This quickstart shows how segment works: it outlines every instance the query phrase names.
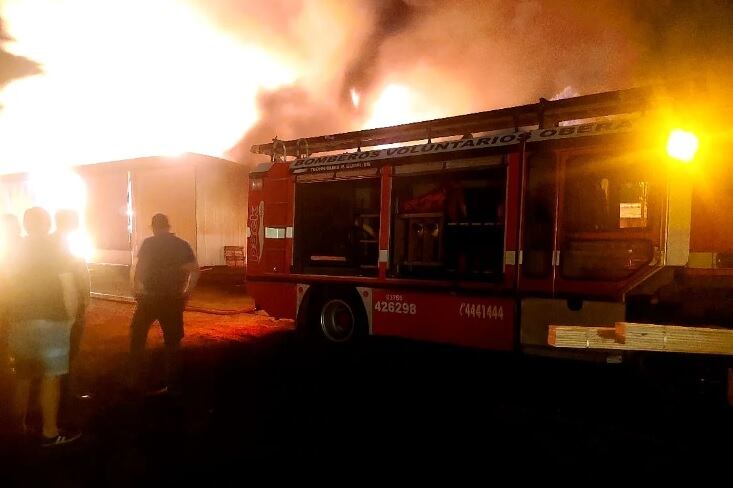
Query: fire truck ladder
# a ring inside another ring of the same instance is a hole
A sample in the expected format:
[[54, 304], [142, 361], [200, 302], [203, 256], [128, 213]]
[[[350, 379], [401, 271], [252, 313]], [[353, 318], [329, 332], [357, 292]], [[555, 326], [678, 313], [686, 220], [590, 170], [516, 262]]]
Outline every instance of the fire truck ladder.
[[702, 81], [698, 79], [679, 83], [641, 87], [556, 100], [540, 99], [538, 103], [386, 127], [284, 141], [274, 139], [271, 143], [251, 146], [251, 153], [270, 155], [274, 160], [290, 156], [305, 157], [318, 153], [361, 148], [366, 147], [463, 135], [504, 129], [536, 126], [540, 128], [556, 126], [563, 121], [587, 119], [597, 117], [647, 111], [660, 100], [671, 101], [700, 95]]

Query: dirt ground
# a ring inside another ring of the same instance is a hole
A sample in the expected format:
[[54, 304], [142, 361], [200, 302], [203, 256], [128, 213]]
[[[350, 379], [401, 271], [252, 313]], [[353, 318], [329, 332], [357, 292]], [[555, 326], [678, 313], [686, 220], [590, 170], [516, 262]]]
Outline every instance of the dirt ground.
[[[241, 344], [260, 339], [270, 334], [291, 330], [293, 326], [292, 321], [275, 319], [262, 312], [256, 312], [251, 298], [240, 288], [205, 285], [198, 288], [188, 304], [184, 313], [185, 335], [182, 345], [185, 350], [204, 349]], [[86, 317], [87, 321], [76, 365], [78, 387], [83, 391], [93, 391], [99, 388], [100, 383], [114, 383], [119, 387], [124, 379], [129, 337], [129, 325], [134, 309], [134, 303], [125, 300], [103, 299], [93, 298]], [[163, 345], [162, 333], [156, 322], [151, 328], [148, 339], [149, 356], [154, 358], [160, 355]], [[0, 369], [0, 404], [6, 404], [12, 387], [12, 378], [9, 365]], [[151, 385], [161, 380], [162, 369], [156, 365], [149, 365]], [[7, 415], [6, 409], [0, 409], [0, 420]], [[3, 352], [3, 363], [9, 360]]]
[[[203, 290], [200, 294], [192, 299], [188, 306], [204, 310], [210, 310], [214, 313], [188, 311], [184, 313], [185, 335], [182, 345], [185, 349], [204, 348], [219, 345], [230, 345], [252, 341], [272, 333], [294, 328], [292, 321], [275, 319], [266, 315], [255, 314], [252, 306], [247, 313], [225, 314], [220, 312], [232, 304], [232, 300], [216, 294], [214, 290]], [[101, 299], [94, 299], [87, 313], [87, 323], [77, 363], [80, 385], [92, 385], [97, 378], [108, 375], [124, 367], [124, 359], [128, 349], [129, 332], [128, 330], [135, 304]], [[163, 347], [163, 339], [161, 329], [155, 323], [148, 336], [148, 347], [153, 356]]]
[[[666, 356], [653, 356], [649, 367], [668, 376], [674, 367], [684, 382], [664, 383], [663, 377], [642, 375], [631, 365], [586, 364], [373, 337], [348, 348], [318, 348], [292, 334], [292, 324], [255, 313], [224, 314], [221, 310], [245, 308], [248, 299], [237, 286], [222, 292], [202, 286], [194, 303], [217, 313], [185, 312], [186, 336], [184, 343], [184, 385], [182, 398], [129, 398], [122, 385], [132, 304], [94, 299], [79, 359], [80, 382], [92, 399], [75, 404], [73, 416], [85, 433], [77, 444], [49, 451], [29, 446], [18, 448], [0, 440], [0, 486], [56, 486], [241, 485], [264, 473], [269, 483], [289, 476], [326, 478], [346, 469], [340, 485], [375, 476], [380, 483], [398, 473], [413, 481], [442, 472], [453, 486], [466, 477], [487, 484], [509, 478], [513, 484], [539, 476], [545, 484], [551, 478], [564, 483], [570, 480], [629, 479], [639, 472], [661, 479], [683, 472], [698, 475], [698, 485], [712, 473], [729, 471], [733, 413], [724, 406], [724, 381], [713, 374], [703, 383], [688, 362], [668, 365]], [[161, 333], [155, 326], [149, 336], [149, 382], [154, 388], [162, 374]], [[0, 375], [0, 409], [7, 404], [10, 376]]]

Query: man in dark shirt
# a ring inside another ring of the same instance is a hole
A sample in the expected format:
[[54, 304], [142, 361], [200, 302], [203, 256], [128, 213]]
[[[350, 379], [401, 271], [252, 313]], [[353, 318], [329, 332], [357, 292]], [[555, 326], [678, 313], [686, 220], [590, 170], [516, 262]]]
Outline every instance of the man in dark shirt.
[[152, 219], [153, 236], [144, 240], [138, 252], [138, 259], [133, 278], [133, 287], [137, 304], [131, 323], [130, 347], [131, 359], [131, 380], [135, 388], [140, 386], [140, 373], [142, 358], [149, 328], [157, 319], [163, 332], [166, 352], [166, 392], [180, 388], [180, 342], [184, 335], [183, 324], [183, 312], [186, 301], [199, 278], [199, 267], [194, 253], [188, 243], [170, 232], [170, 226], [167, 216], [163, 214], [155, 214]]

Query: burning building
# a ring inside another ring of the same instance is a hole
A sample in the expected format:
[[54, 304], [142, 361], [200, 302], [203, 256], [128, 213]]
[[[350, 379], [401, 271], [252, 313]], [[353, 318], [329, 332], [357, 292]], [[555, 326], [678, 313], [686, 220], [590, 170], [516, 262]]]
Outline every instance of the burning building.
[[147, 157], [81, 166], [69, 170], [7, 175], [0, 178], [0, 211], [20, 216], [30, 206], [41, 206], [52, 212], [64, 208], [74, 209], [80, 214], [82, 226], [79, 238], [74, 244], [74, 252], [84, 256], [97, 270], [116, 266], [126, 276], [137, 249], [144, 239], [152, 234], [149, 224], [154, 213], [162, 212], [169, 216], [175, 233], [192, 245], [202, 267], [225, 265], [224, 246], [243, 246], [246, 239], [246, 171], [243, 166], [220, 158], [189, 153], [177, 157]]

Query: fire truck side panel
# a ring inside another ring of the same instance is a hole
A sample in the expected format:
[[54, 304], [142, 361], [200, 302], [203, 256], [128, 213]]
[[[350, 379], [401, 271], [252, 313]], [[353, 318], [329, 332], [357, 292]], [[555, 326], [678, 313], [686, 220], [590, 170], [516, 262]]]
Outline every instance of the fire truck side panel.
[[286, 189], [287, 193], [286, 204], [287, 208], [286, 217], [286, 224], [285, 255], [285, 272], [292, 273], [294, 247], [294, 215], [295, 193], [295, 187], [294, 178], [291, 177]]
[[292, 283], [271, 279], [289, 273], [289, 264], [292, 235], [292, 179], [289, 174], [286, 164], [264, 164], [261, 171], [254, 171], [250, 178], [249, 201], [248, 209], [247, 270], [248, 276], [247, 291], [255, 300], [257, 307], [277, 317], [294, 319], [296, 314], [296, 285]]
[[248, 275], [255, 279], [263, 273], [271, 273], [282, 274], [289, 271], [287, 250], [289, 246], [288, 242], [292, 234], [291, 197], [291, 180], [285, 164], [273, 164], [265, 174], [253, 174], [250, 183], [249, 208], [248, 224], [249, 224], [247, 253]]
[[557, 147], [553, 150], [559, 163], [557, 167], [558, 175], [553, 293], [560, 296], [584, 296], [618, 300], [622, 293], [654, 272], [656, 254], [663, 244], [661, 236], [665, 216], [664, 197], [664, 180], [656, 179], [655, 172], [646, 160], [640, 158], [628, 149], [628, 140], [614, 136], [580, 146], [567, 148]]
[[551, 151], [529, 151], [523, 156], [521, 203], [522, 213], [520, 219], [520, 250], [517, 257], [519, 267], [518, 280], [518, 288], [521, 293], [532, 293], [546, 295], [552, 295], [554, 288], [555, 265], [554, 266], [557, 219], [556, 213], [557, 201], [558, 173], [556, 167], [556, 155]]
[[288, 227], [292, 225], [288, 219], [290, 211], [289, 197], [291, 180], [288, 175], [281, 177], [273, 177], [264, 180], [263, 192], [267, 197], [264, 202], [264, 231], [265, 235], [262, 259], [264, 266], [264, 271], [268, 273], [286, 274], [289, 269], [287, 254]]
[[285, 282], [271, 282], [254, 280], [247, 283], [247, 293], [254, 298], [258, 309], [264, 310], [269, 314], [275, 317], [292, 319], [296, 319], [296, 307], [297, 295], [296, 284]]
[[389, 251], [391, 220], [392, 184], [392, 166], [386, 166], [381, 168], [380, 209], [379, 215], [380, 223], [378, 268], [379, 278], [384, 279], [387, 275], [389, 260]]
[[685, 265], [674, 267], [675, 272], [663, 283], [650, 293], [652, 303], [641, 309], [642, 319], [652, 322], [704, 325], [713, 324], [729, 328], [733, 321], [733, 228], [730, 224], [733, 210], [733, 172], [728, 161], [728, 152], [725, 145], [720, 145], [713, 153], [684, 167], [687, 179], [692, 182], [690, 205], [689, 255]]
[[[700, 269], [718, 269], [733, 268], [733, 228], [731, 224], [733, 213], [733, 172], [728, 161], [716, 161], [704, 166], [702, 173], [695, 175], [694, 186], [692, 196], [692, 207], [690, 249], [690, 267]], [[725, 149], [721, 153], [730, 154]]]
[[503, 284], [506, 289], [512, 289], [516, 286], [517, 280], [517, 274], [519, 243], [518, 236], [519, 220], [518, 222], [519, 210], [519, 204], [521, 196], [521, 166], [522, 158], [520, 152], [513, 152], [507, 155], [507, 176], [506, 195], [504, 205], [504, 225], [505, 229], [504, 242], [504, 275]]
[[436, 293], [383, 289], [374, 289], [372, 297], [372, 329], [374, 334], [379, 335], [395, 336], [412, 339], [507, 351], [512, 350], [514, 345], [514, 301], [507, 298], [467, 296], [461, 296], [445, 293]]

